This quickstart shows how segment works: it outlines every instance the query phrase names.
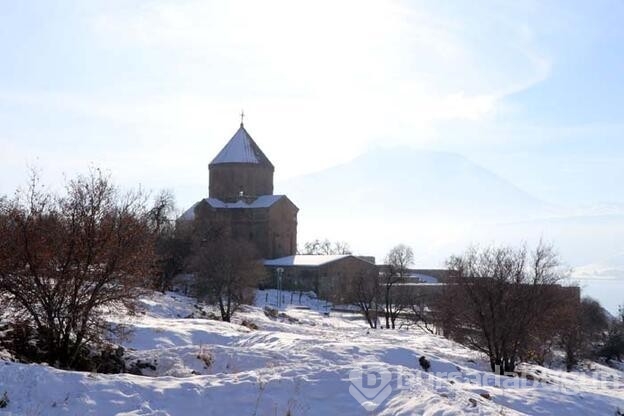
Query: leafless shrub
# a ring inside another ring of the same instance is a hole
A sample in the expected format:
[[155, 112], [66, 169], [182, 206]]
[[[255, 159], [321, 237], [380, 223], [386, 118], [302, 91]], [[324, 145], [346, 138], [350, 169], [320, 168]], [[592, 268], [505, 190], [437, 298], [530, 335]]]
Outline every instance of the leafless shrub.
[[558, 285], [568, 275], [552, 246], [541, 243], [530, 255], [525, 247], [517, 249], [509, 247], [469, 248], [464, 254], [449, 258], [448, 265], [453, 272], [453, 276], [441, 295], [437, 305], [438, 325], [442, 327], [446, 336], [453, 338], [487, 354], [490, 360], [492, 371], [513, 372], [518, 359], [529, 355], [535, 345], [542, 345], [555, 335], [549, 330], [564, 320], [564, 309], [569, 302], [579, 302], [578, 288], [568, 288]]
[[347, 242], [342, 241], [338, 241], [332, 242], [327, 239], [322, 240], [318, 239], [314, 239], [316, 240], [309, 241], [304, 244], [304, 249], [299, 253], [306, 255], [345, 255], [352, 254], [351, 248]]
[[196, 277], [196, 291], [199, 298], [205, 299], [218, 305], [222, 320], [230, 322], [233, 315], [242, 304], [252, 304], [257, 285], [265, 276], [265, 270], [255, 247], [249, 241], [236, 240], [225, 237], [201, 238], [201, 234], [197, 233], [190, 266]]
[[401, 297], [397, 296], [398, 291], [392, 290], [396, 285], [405, 281], [407, 270], [414, 260], [414, 255], [411, 248], [403, 244], [400, 244], [391, 249], [386, 258], [386, 267], [381, 273], [381, 282], [383, 293], [383, 303], [384, 309], [385, 327], [394, 329], [396, 325], [396, 321], [407, 305]]
[[80, 176], [68, 182], [64, 195], [60, 196], [44, 191], [34, 173], [28, 191], [16, 193], [15, 198], [0, 205], [0, 293], [5, 295], [14, 311], [13, 320], [27, 319], [35, 329], [40, 358], [63, 368], [76, 367], [87, 346], [101, 341], [107, 329], [103, 314], [106, 308], [133, 307], [144, 278], [151, 271], [153, 247], [144, 195], [140, 192], [121, 193], [102, 172], [93, 169], [88, 176]]
[[155, 289], [163, 292], [171, 289], [174, 277], [184, 271], [190, 254], [191, 246], [191, 231], [186, 222], [176, 222], [175, 217], [175, 202], [173, 194], [169, 191], [163, 190], [157, 194], [149, 213], [150, 226], [155, 236], [155, 249], [156, 271], [152, 285]]
[[332, 289], [330, 292], [330, 300], [336, 304], [345, 304], [357, 307], [371, 328], [377, 328], [379, 320], [382, 296], [381, 287], [381, 281], [377, 270], [361, 266], [350, 270], [344, 275], [332, 281]]

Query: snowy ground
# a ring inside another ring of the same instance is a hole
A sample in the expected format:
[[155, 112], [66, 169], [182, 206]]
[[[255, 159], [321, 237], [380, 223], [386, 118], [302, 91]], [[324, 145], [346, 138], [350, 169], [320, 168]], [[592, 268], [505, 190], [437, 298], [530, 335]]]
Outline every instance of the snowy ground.
[[[463, 414], [486, 415], [617, 415], [618, 409], [624, 410], [624, 373], [596, 364], [584, 371], [571, 374], [535, 366], [524, 366], [528, 378], [495, 377], [488, 372], [483, 356], [443, 338], [411, 330], [369, 330], [358, 316], [345, 314], [327, 314], [325, 302], [303, 296], [299, 306], [299, 294], [286, 294], [282, 300], [281, 314], [274, 318], [266, 315], [263, 309], [265, 303], [278, 305], [276, 292], [258, 292], [256, 307], [248, 307], [236, 316], [236, 323], [226, 323], [203, 318], [202, 308], [195, 306], [194, 300], [175, 294], [156, 294], [143, 300], [144, 312], [134, 317], [120, 316], [112, 320], [128, 327], [132, 331], [125, 343], [129, 363], [142, 361], [144, 376], [126, 374], [108, 375], [61, 371], [46, 366], [21, 364], [0, 360], [0, 397], [6, 391], [9, 402], [0, 415], [272, 415], [448, 415]], [[363, 379], [380, 382], [366, 390], [357, 370], [377, 369], [377, 377]], [[424, 372], [417, 361], [424, 354], [431, 362], [430, 372]], [[379, 403], [375, 410], [367, 411], [354, 396], [369, 399], [370, 409]], [[257, 331], [241, 325], [242, 321], [258, 325]]]

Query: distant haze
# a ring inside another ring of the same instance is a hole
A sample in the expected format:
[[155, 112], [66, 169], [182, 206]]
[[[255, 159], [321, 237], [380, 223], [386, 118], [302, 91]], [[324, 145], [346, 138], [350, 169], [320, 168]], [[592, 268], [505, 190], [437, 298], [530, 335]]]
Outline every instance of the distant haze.
[[624, 300], [618, 298], [622, 292], [605, 291], [598, 288], [608, 280], [624, 283], [624, 247], [621, 242], [624, 231], [624, 215], [572, 206], [559, 206], [539, 200], [488, 170], [457, 154], [414, 150], [403, 147], [368, 152], [350, 162], [312, 174], [285, 181], [276, 185], [276, 192], [285, 193], [300, 207], [299, 222], [299, 242], [324, 237], [349, 242], [356, 253], [376, 256], [379, 263], [394, 244], [405, 243], [414, 247], [417, 260], [415, 268], [442, 267], [449, 255], [459, 253], [471, 244], [527, 244], [532, 247], [541, 239], [554, 244], [560, 253], [563, 261], [573, 269], [572, 277], [590, 294], [601, 297], [613, 313]]

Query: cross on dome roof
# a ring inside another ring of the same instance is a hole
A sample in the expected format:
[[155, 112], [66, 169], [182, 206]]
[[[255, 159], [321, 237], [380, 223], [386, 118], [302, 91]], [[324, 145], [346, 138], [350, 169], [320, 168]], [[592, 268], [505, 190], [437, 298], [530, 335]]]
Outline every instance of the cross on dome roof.
[[254, 141], [244, 127], [243, 122], [244, 113], [241, 112], [241, 123], [238, 130], [225, 146], [210, 163], [210, 166], [218, 164], [234, 163], [257, 164], [273, 167], [273, 165]]

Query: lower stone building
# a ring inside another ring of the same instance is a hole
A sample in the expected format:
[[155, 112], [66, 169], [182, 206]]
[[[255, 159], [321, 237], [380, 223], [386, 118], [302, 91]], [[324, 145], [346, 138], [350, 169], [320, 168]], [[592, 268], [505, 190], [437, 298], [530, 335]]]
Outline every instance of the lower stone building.
[[[280, 287], [284, 290], [301, 291], [314, 291], [320, 299], [331, 299], [335, 284], [340, 280], [355, 273], [378, 273], [378, 267], [368, 258], [364, 258], [351, 255], [293, 255], [264, 261], [265, 266], [270, 274], [264, 286], [275, 288]], [[281, 279], [281, 283], [277, 280]]]

